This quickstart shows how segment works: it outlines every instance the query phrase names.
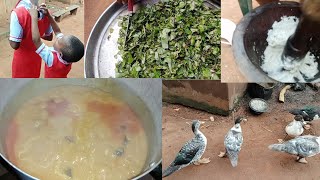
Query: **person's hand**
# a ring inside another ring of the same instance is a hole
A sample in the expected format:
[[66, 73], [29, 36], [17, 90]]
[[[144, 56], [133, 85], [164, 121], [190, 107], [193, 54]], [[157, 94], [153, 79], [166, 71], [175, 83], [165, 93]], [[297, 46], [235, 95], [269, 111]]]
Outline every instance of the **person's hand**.
[[37, 6], [33, 6], [28, 10], [32, 18], [38, 19], [38, 11]]
[[48, 9], [47, 8], [45, 3], [42, 3], [39, 8], [40, 11], [46, 16], [48, 16], [50, 14]]
[[128, 2], [128, 0], [117, 0], [118, 3], [127, 4]]

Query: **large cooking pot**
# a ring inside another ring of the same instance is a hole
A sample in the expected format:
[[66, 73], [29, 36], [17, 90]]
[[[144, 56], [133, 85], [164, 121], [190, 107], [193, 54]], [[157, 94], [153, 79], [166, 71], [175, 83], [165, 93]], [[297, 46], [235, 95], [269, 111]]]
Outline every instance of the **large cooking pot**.
[[20, 177], [24, 180], [33, 180], [37, 178], [31, 176], [27, 173], [17, 167], [8, 160], [5, 145], [5, 139], [10, 121], [10, 117], [12, 116], [22, 103], [31, 98], [46, 90], [57, 86], [66, 85], [76, 85], [92, 87], [101, 89], [114, 95], [114, 97], [118, 98], [126, 102], [137, 114], [141, 120], [147, 136], [148, 146], [148, 156], [144, 168], [140, 174], [133, 179], [138, 179], [143, 177], [160, 164], [162, 157], [162, 131], [161, 126], [162, 108], [161, 79], [56, 79], [44, 80], [39, 79], [35, 80], [31, 79], [0, 79], [0, 155], [6, 162], [10, 164]]

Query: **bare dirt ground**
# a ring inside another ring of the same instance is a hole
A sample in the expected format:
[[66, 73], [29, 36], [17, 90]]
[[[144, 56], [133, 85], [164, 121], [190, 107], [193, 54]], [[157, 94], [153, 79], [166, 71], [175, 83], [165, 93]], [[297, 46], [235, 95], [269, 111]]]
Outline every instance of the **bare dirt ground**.
[[[263, 114], [258, 116], [251, 115], [248, 109], [248, 103], [249, 97], [246, 95], [240, 104], [237, 112], [235, 112], [235, 117], [243, 115], [248, 117], [248, 121], [241, 124], [244, 138], [244, 143], [240, 152], [238, 166], [235, 168], [232, 167], [228, 158], [219, 158], [218, 154], [224, 150], [224, 137], [227, 132], [233, 125], [232, 116], [224, 117], [210, 114], [182, 106], [169, 104], [164, 103], [163, 108], [163, 169], [167, 167], [185, 142], [193, 137], [190, 125], [186, 124], [195, 118], [207, 122], [202, 125], [201, 131], [207, 136], [208, 143], [206, 151], [203, 157], [208, 158], [212, 161], [208, 164], [203, 164], [199, 166], [192, 165], [177, 172], [166, 178], [175, 180], [196, 179], [206, 179], [223, 180], [230, 179], [245, 180], [268, 179], [277, 180], [320, 179], [320, 155], [313, 157], [307, 159], [308, 164], [303, 164], [295, 162], [295, 157], [284, 153], [274, 152], [268, 149], [268, 145], [278, 143], [277, 139], [281, 139], [285, 137], [284, 127], [293, 119], [293, 116], [287, 112], [287, 109], [303, 107], [307, 105], [313, 105], [320, 106], [320, 99], [319, 92], [314, 91], [309, 88], [303, 92], [298, 92], [288, 91], [286, 95], [286, 103], [278, 103], [278, 96], [280, 89], [278, 88], [274, 91], [272, 99], [268, 100], [269, 104], [269, 112]], [[311, 131], [306, 130], [304, 134], [313, 134], [320, 135], [320, 120], [313, 123]], [[213, 116], [215, 120], [213, 122], [208, 119]]]
[[[84, 41], [84, 9], [82, 4], [78, 10], [76, 15], [71, 15], [67, 16], [59, 23], [58, 24], [64, 34], [71, 34], [77, 36], [83, 43]], [[11, 48], [7, 39], [4, 39], [0, 41], [0, 78], [11, 78], [11, 66], [13, 54], [14, 50]], [[69, 78], [83, 78], [84, 76], [84, 62], [83, 58], [78, 62], [73, 64], [70, 72], [68, 75]], [[55, 36], [53, 40], [53, 41], [50, 42], [43, 40], [44, 43], [49, 46], [52, 46], [55, 41]], [[61, 7], [61, 3], [57, 2], [50, 2], [49, 5], [55, 5]], [[41, 77], [45, 76], [44, 75], [44, 63], [43, 61], [42, 66]]]

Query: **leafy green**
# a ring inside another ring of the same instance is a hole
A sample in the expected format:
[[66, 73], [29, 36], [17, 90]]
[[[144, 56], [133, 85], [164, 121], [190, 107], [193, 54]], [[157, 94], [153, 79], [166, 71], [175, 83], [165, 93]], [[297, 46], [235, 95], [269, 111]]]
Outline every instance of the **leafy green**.
[[144, 7], [137, 11], [131, 18], [127, 38], [125, 38], [128, 25], [128, 16], [122, 17], [121, 24], [120, 37], [118, 41], [120, 53], [122, 57], [122, 61], [117, 64], [117, 77], [137, 77], [144, 78], [148, 77], [159, 78], [182, 79], [186, 78], [191, 79], [220, 79], [221, 75], [220, 54], [221, 54], [220, 43], [220, 29], [221, 25], [220, 21], [221, 17], [219, 9], [212, 9], [204, 5], [204, 0], [183, 0], [179, 1], [173, 0], [163, 0], [155, 5]]

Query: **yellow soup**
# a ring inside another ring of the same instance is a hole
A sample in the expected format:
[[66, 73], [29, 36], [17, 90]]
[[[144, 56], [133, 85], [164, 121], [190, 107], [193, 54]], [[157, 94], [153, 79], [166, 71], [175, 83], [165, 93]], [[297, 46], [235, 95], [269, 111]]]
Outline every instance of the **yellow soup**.
[[143, 169], [147, 156], [147, 142], [145, 133], [141, 124], [137, 116], [127, 104], [115, 98], [110, 94], [103, 91], [86, 87], [76, 86], [62, 86], [50, 90], [24, 103], [17, 111], [12, 121], [7, 138], [7, 150], [9, 159], [22, 170], [35, 177], [47, 180], [71, 179], [82, 180], [129, 179], [139, 174]]

